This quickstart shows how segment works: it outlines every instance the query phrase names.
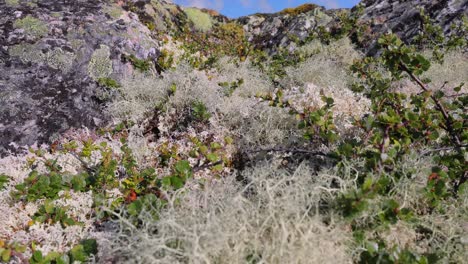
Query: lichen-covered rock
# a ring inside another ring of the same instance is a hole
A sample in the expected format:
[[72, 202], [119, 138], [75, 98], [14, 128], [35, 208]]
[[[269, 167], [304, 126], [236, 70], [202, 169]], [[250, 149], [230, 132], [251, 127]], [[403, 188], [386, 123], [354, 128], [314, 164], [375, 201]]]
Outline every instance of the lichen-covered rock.
[[[364, 12], [358, 21], [362, 24], [369, 25], [369, 32], [365, 32], [367, 38], [360, 45], [367, 54], [371, 55], [375, 53], [376, 41], [379, 36], [390, 31], [399, 35], [403, 40], [408, 42], [416, 36], [421, 28], [420, 8], [423, 8], [430, 18], [442, 27], [445, 33], [449, 33], [451, 23], [458, 20], [464, 15], [468, 15], [468, 0], [417, 0], [413, 1], [401, 0], [364, 0], [360, 2], [364, 7]], [[236, 19], [239, 23], [243, 25], [250, 42], [258, 48], [267, 50], [270, 54], [277, 52], [279, 48], [288, 48], [292, 51], [297, 43], [305, 40], [321, 26], [333, 34], [333, 29], [340, 26], [336, 24], [338, 13], [347, 9], [326, 10], [322, 7], [308, 4], [295, 8], [290, 8], [274, 14], [257, 14]], [[359, 11], [356, 7], [348, 11], [354, 16]]]
[[[103, 126], [109, 119], [102, 111], [102, 100], [99, 96], [104, 88], [99, 86], [97, 81], [101, 78], [112, 78], [118, 81], [133, 70], [129, 63], [122, 60], [122, 55], [134, 55], [140, 59], [156, 60], [159, 55], [160, 43], [134, 13], [125, 11], [119, 4], [112, 4], [108, 1], [88, 0], [50, 0], [20, 1], [0, 1], [0, 156], [10, 151], [17, 151], [20, 146], [48, 142], [60, 133], [71, 128]], [[156, 5], [161, 2], [153, 1]]]
[[256, 14], [236, 19], [240, 24], [244, 25], [244, 29], [249, 41], [257, 48], [266, 50], [270, 53], [274, 53], [280, 48], [292, 50], [296, 47], [297, 43], [306, 40], [312, 33], [316, 31], [319, 26], [325, 26], [333, 20], [333, 12], [327, 11], [322, 7], [313, 5], [306, 5], [312, 8], [302, 9], [299, 7], [295, 9], [287, 9], [281, 12], [273, 14]]
[[[417, 35], [421, 28], [420, 8], [424, 9], [426, 14], [433, 20], [442, 27], [444, 33], [449, 33], [452, 22], [458, 20], [464, 15], [468, 15], [468, 0], [418, 0], [414, 1], [400, 0], [364, 0], [360, 3], [365, 7], [363, 16], [361, 17], [361, 21], [370, 23], [373, 33], [376, 37], [386, 32], [391, 31], [397, 34], [404, 40], [408, 42]], [[376, 38], [372, 41], [366, 44], [368, 53], [372, 54], [375, 53], [375, 42]]]

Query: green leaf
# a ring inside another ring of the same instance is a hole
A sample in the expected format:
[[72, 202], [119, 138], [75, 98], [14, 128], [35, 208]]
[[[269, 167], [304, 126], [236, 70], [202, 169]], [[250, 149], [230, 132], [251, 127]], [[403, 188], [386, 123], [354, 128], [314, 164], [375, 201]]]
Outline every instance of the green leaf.
[[4, 186], [9, 182], [9, 178], [8, 176], [4, 174], [0, 174], [0, 190], [6, 187]]
[[211, 154], [206, 155], [206, 157], [210, 162], [214, 163], [219, 161], [219, 159], [218, 155], [214, 153], [209, 153]]
[[143, 207], [143, 205], [141, 200], [137, 200], [128, 205], [127, 210], [128, 213], [133, 216], [138, 216], [140, 213]]
[[96, 255], [98, 252], [98, 248], [97, 241], [94, 239], [86, 239], [79, 242], [83, 245], [85, 253], [89, 256], [90, 255]]
[[192, 174], [192, 169], [189, 162], [185, 160], [184, 160], [177, 162], [175, 165], [175, 171], [180, 175], [185, 178], [187, 178], [191, 176]]
[[84, 249], [84, 246], [80, 244], [74, 247], [70, 250], [71, 261], [72, 263], [76, 261], [85, 262], [88, 258], [88, 257]]
[[454, 91], [458, 93], [459, 92], [460, 92], [462, 88], [465, 84], [466, 83], [461, 83], [460, 85], [454, 88]]
[[1, 258], [3, 262], [9, 262], [9, 261], [11, 257], [11, 249], [7, 249], [3, 250], [3, 251], [1, 255]]
[[362, 184], [362, 189], [365, 191], [370, 190], [371, 186], [372, 188], [373, 182], [372, 178], [369, 177], [367, 178], [366, 179], [363, 185]]
[[214, 143], [211, 143], [211, 149], [214, 150], [218, 150], [222, 148], [221, 144], [220, 144], [216, 142], [212, 142]]
[[43, 256], [41, 251], [37, 250], [38, 251], [34, 251], [32, 257], [33, 260], [37, 262], [41, 262], [43, 260]]
[[171, 184], [175, 189], [179, 189], [183, 187], [184, 186], [184, 182], [181, 178], [176, 176], [173, 176], [169, 179], [171, 180]]

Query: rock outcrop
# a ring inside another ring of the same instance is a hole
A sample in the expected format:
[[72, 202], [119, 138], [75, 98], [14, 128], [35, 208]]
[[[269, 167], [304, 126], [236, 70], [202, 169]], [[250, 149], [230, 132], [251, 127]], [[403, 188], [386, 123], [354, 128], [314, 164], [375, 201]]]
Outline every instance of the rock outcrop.
[[100, 79], [113, 79], [118, 80], [133, 70], [129, 62], [123, 59], [127, 55], [134, 55], [137, 59], [154, 60], [159, 56], [159, 43], [154, 31], [150, 30], [132, 10], [144, 8], [155, 17], [148, 16], [146, 22], [152, 21], [162, 31], [167, 30], [174, 25], [168, 17], [180, 10], [177, 6], [168, 4], [163, 1], [154, 3], [162, 6], [152, 6], [142, 1], [129, 1], [112, 4], [108, 1], [96, 0], [39, 0], [35, 1], [7, 0], [0, 3], [0, 155], [4, 155], [7, 151], [14, 151], [20, 146], [51, 141], [55, 136], [68, 129], [86, 127], [91, 128], [104, 125], [109, 119], [103, 111], [103, 92], [106, 88], [97, 85]]
[[[433, 21], [442, 26], [445, 33], [450, 33], [450, 24], [461, 19], [463, 15], [468, 15], [468, 0], [417, 0], [413, 1], [403, 0], [364, 0], [360, 3], [364, 6], [364, 11], [359, 20], [361, 24], [369, 25], [369, 32], [366, 32], [366, 40], [362, 47], [365, 52], [371, 55], [375, 53], [375, 42], [380, 35], [390, 31], [397, 34], [404, 40], [408, 42], [416, 36], [421, 28], [420, 8], [423, 8]], [[288, 9], [275, 14], [256, 14], [240, 18], [236, 20], [243, 25], [251, 42], [258, 48], [265, 49], [274, 54], [279, 48], [294, 49], [297, 42], [304, 41], [312, 34], [317, 33], [320, 26], [332, 33], [337, 24], [337, 13], [349, 11], [353, 15], [358, 15], [358, 8], [326, 10], [322, 7], [309, 4], [293, 9]]]
[[288, 9], [281, 12], [273, 14], [256, 14], [239, 18], [237, 22], [244, 26], [248, 40], [257, 48], [268, 51], [270, 53], [274, 53], [280, 48], [288, 50], [293, 50], [297, 45], [297, 43], [305, 41], [310, 35], [316, 32], [320, 26], [326, 26], [334, 20], [334, 11], [328, 11], [322, 7], [310, 4], [307, 4], [296, 8]]
[[[468, 0], [418, 0], [414, 1], [400, 0], [364, 0], [360, 3], [366, 7], [360, 21], [370, 23], [373, 35], [378, 36], [389, 31], [397, 34], [404, 40], [408, 42], [418, 34], [421, 28], [421, 23], [420, 8], [424, 9], [426, 14], [435, 22], [440, 25], [446, 34], [451, 30], [450, 25], [454, 22], [461, 19], [463, 15], [468, 15]], [[375, 36], [370, 43], [366, 43], [366, 49], [370, 54], [374, 54], [375, 42]]]

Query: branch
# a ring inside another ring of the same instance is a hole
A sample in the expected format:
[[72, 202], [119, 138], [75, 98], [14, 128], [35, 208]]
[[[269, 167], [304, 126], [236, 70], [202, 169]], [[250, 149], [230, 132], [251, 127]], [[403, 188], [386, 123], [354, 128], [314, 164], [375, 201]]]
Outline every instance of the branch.
[[[460, 140], [458, 136], [454, 131], [452, 121], [450, 117], [440, 101], [432, 93], [430, 96], [432, 100], [433, 100], [435, 104], [437, 109], [441, 112], [445, 120], [447, 128], [446, 129], [452, 138], [452, 139], [457, 147], [459, 147], [462, 145]], [[414, 81], [426, 92], [430, 92], [430, 91], [422, 81], [412, 73], [409, 69], [404, 63], [400, 61], [400, 66], [402, 67], [403, 71], [407, 73], [411, 78]]]
[[195, 172], [196, 172], [206, 169], [222, 164], [224, 162], [221, 160], [214, 163], [211, 163], [195, 167], [194, 167], [192, 171]]

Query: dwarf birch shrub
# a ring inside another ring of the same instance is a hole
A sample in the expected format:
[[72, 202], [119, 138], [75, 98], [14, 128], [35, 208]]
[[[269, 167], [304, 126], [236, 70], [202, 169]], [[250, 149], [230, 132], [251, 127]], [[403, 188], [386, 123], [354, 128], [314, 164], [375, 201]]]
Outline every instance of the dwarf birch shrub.
[[451, 92], [451, 88], [455, 87], [461, 84], [461, 83], [465, 83], [464, 87], [462, 87], [462, 93], [468, 91], [468, 53], [455, 50], [456, 51], [451, 51], [444, 55], [444, 59], [442, 63], [433, 63], [430, 69], [422, 75], [422, 78], [429, 78], [431, 81], [430, 86], [438, 88], [444, 87], [447, 92]]
[[[420, 77], [423, 79], [430, 79], [431, 81], [429, 85], [433, 91], [440, 89], [446, 93], [452, 95], [454, 94], [453, 87], [459, 86], [460, 84], [465, 83], [465, 84], [461, 89], [460, 93], [466, 93], [468, 90], [468, 54], [457, 50], [447, 52], [444, 56], [444, 61], [437, 61], [432, 58], [432, 66]], [[419, 92], [419, 87], [408, 80], [402, 80], [395, 83], [394, 88], [398, 91], [408, 94], [415, 94]], [[431, 51], [425, 51], [423, 54], [429, 58], [431, 57]]]

